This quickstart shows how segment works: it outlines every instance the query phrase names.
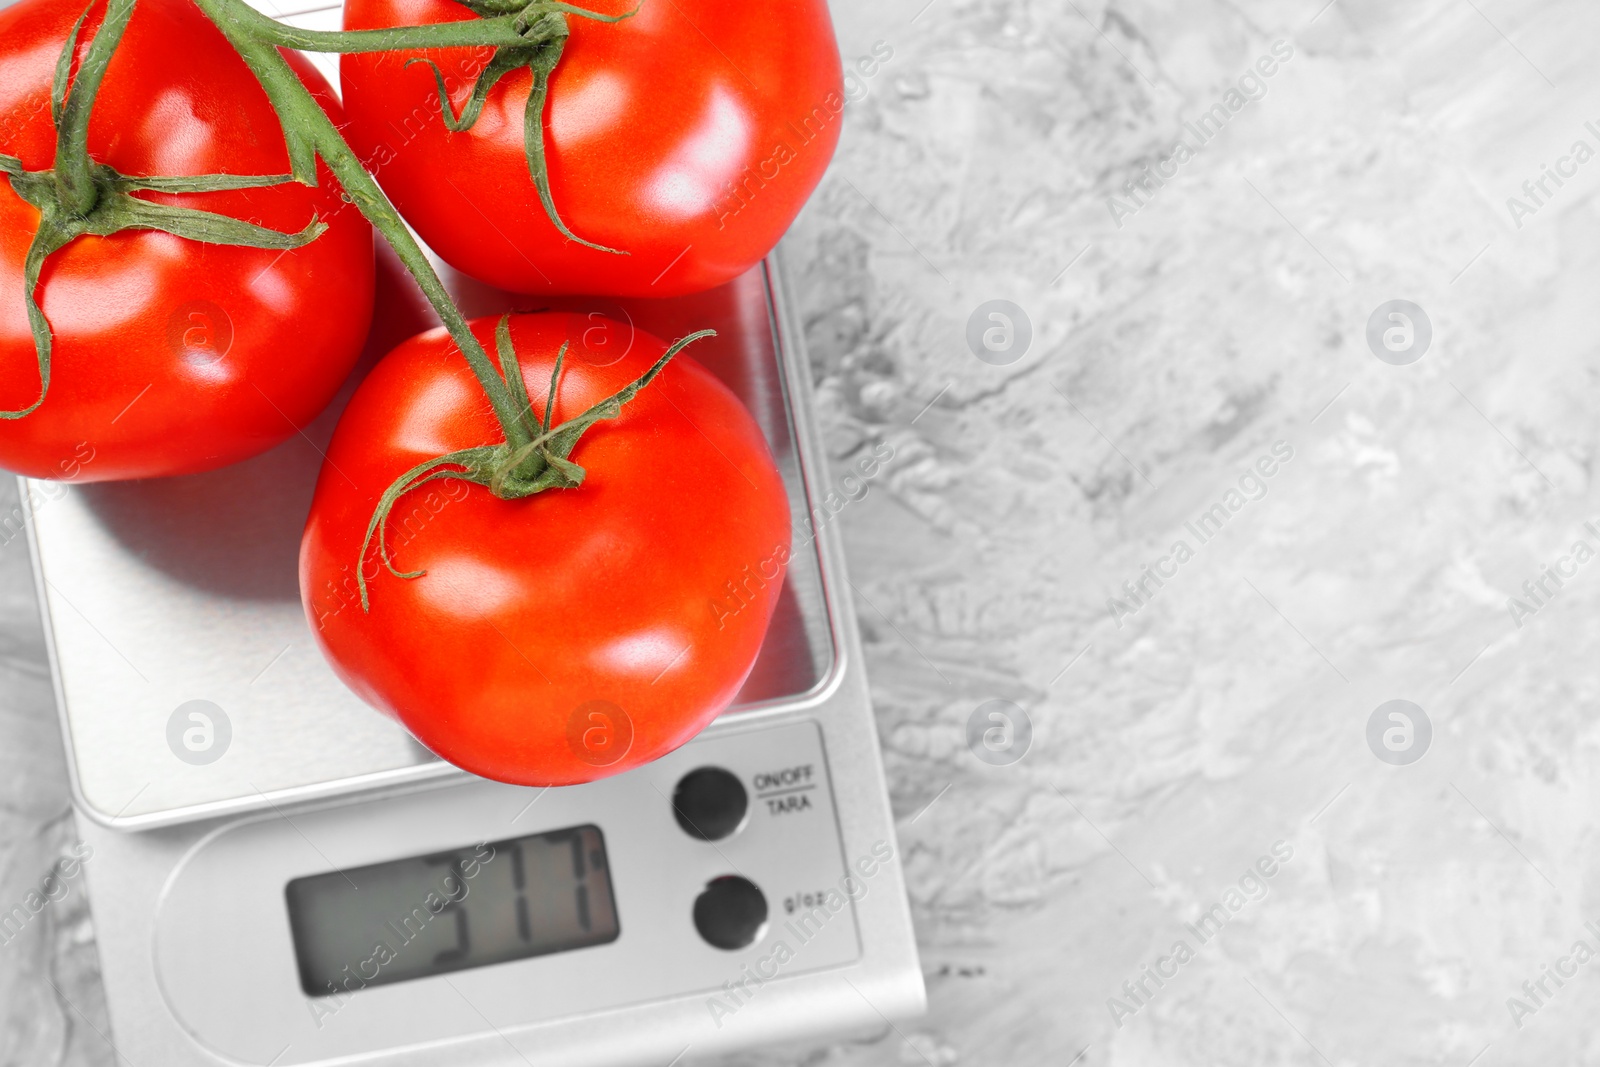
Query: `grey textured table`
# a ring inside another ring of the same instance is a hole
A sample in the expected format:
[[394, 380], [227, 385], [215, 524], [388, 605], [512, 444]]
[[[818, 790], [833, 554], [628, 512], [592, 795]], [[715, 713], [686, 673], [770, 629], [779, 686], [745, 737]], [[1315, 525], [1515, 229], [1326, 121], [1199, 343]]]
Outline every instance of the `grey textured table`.
[[[1600, 5], [1499, 0], [1238, 2], [899, 0], [837, 7], [846, 60], [893, 52], [857, 84], [838, 161], [790, 239], [831, 453], [841, 474], [859, 449], [887, 441], [896, 458], [842, 514], [931, 998], [929, 1017], [864, 1041], [747, 1056], [745, 1064], [1481, 1064], [1585, 1062], [1596, 1056], [1600, 889], [1590, 880], [1600, 765], [1599, 568], [1575, 543], [1600, 548], [1595, 476], [1597, 213]], [[20, 899], [74, 835], [23, 551], [14, 540], [0, 553], [0, 903]], [[0, 1046], [5, 1064], [109, 1064], [90, 919], [76, 891], [0, 950]], [[994, 767], [968, 750], [968, 717], [1000, 699], [1031, 721], [1031, 746], [1020, 762]], [[1373, 311], [1393, 299], [1420, 305], [1432, 336], [1397, 354], [1367, 335]], [[968, 321], [992, 299], [1019, 307], [1007, 352], [974, 355]], [[1414, 701], [1408, 720], [1368, 721], [1382, 702]]]

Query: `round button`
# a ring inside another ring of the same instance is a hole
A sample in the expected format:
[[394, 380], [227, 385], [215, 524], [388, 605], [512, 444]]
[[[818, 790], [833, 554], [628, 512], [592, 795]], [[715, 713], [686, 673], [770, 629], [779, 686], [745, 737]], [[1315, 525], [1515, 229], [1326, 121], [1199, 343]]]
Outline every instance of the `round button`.
[[727, 875], [711, 880], [695, 901], [693, 915], [697, 930], [710, 945], [725, 950], [737, 950], [748, 946], [760, 938], [766, 926], [768, 907], [763, 893], [755, 884], [740, 876]]
[[691, 836], [708, 841], [720, 840], [736, 832], [744, 821], [748, 808], [748, 795], [739, 778], [725, 769], [707, 766], [691, 771], [678, 782], [673, 798], [674, 813], [679, 826]]

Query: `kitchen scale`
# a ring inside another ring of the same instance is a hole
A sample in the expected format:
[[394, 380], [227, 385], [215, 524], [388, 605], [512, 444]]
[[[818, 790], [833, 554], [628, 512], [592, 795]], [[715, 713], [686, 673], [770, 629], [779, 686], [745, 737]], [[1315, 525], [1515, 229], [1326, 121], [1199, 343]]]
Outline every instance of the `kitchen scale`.
[[[219, 475], [95, 486], [24, 482], [35, 566], [80, 831], [94, 852], [85, 866], [116, 1050], [137, 1067], [208, 1065], [656, 1065], [696, 1061], [759, 1044], [876, 1029], [924, 1010], [924, 991], [837, 529], [831, 523], [800, 329], [775, 258], [719, 290], [676, 301], [538, 303], [585, 308], [622, 319], [601, 341], [625, 344], [633, 327], [671, 338], [707, 325], [720, 332], [692, 353], [743, 399], [763, 428], [791, 495], [795, 538], [781, 602], [757, 665], [735, 705], [685, 747], [650, 765], [587, 785], [543, 790], [486, 782], [440, 761], [341, 685], [317, 652], [297, 597], [295, 553], [332, 414], [280, 448]], [[458, 296], [470, 315], [503, 311], [514, 301], [457, 277]]]

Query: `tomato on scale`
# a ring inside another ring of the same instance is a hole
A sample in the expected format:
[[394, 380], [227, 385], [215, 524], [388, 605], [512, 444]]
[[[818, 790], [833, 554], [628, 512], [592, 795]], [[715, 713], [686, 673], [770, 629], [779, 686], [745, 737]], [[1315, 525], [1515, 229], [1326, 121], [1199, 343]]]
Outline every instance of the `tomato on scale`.
[[[484, 777], [527, 785], [581, 783], [647, 763], [687, 742], [731, 702], [753, 667], [778, 599], [781, 582], [745, 584], [740, 611], [718, 610], [713, 598], [776, 550], [786, 562], [790, 536], [789, 499], [759, 426], [741, 402], [705, 368], [641, 330], [620, 361], [562, 357], [567, 339], [593, 325], [577, 313], [548, 312], [472, 322], [472, 329], [531, 403], [537, 435], [531, 449], [484, 448], [502, 433], [455, 345], [442, 329], [413, 338], [385, 357], [357, 390], [330, 444], [301, 547], [301, 588], [309, 623], [336, 673], [370, 704], [392, 715], [440, 757]], [[506, 463], [544, 447], [551, 451], [540, 470], [509, 473]], [[503, 499], [507, 477], [546, 487], [519, 499]]]
[[[594, 0], [587, 15], [552, 10], [534, 22], [527, 47], [386, 52], [343, 56], [341, 74], [351, 142], [400, 210], [441, 258], [468, 275], [515, 293], [665, 296], [708, 290], [741, 274], [770, 253], [821, 179], [838, 141], [845, 98], [840, 60], [825, 0]], [[348, 0], [344, 25], [350, 30], [453, 22], [519, 11], [526, 4], [494, 0]]]
[[[180, 474], [220, 467], [264, 451], [291, 436], [324, 408], [351, 370], [363, 347], [371, 315], [374, 271], [371, 228], [323, 167], [317, 188], [287, 180], [288, 155], [277, 115], [255, 76], [214, 25], [191, 2], [143, 0], [113, 28], [104, 4], [85, 9], [75, 0], [29, 0], [0, 13], [0, 427], [0, 467], [35, 477], [94, 481]], [[337, 117], [338, 104], [325, 80], [300, 56], [288, 60], [324, 109]]]

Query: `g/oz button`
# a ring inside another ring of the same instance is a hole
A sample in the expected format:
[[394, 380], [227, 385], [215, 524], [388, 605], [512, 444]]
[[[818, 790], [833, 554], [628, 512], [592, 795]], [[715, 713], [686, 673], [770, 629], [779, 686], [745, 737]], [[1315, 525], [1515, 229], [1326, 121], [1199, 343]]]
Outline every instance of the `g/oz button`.
[[768, 906], [763, 893], [755, 884], [740, 876], [726, 875], [712, 880], [695, 900], [693, 918], [698, 932], [710, 945], [725, 950], [737, 950], [748, 946], [760, 938], [767, 924]]
[[720, 840], [736, 832], [743, 823], [748, 809], [748, 794], [738, 777], [723, 768], [708, 766], [691, 771], [678, 782], [673, 798], [674, 815], [680, 827], [691, 836], [708, 841]]

